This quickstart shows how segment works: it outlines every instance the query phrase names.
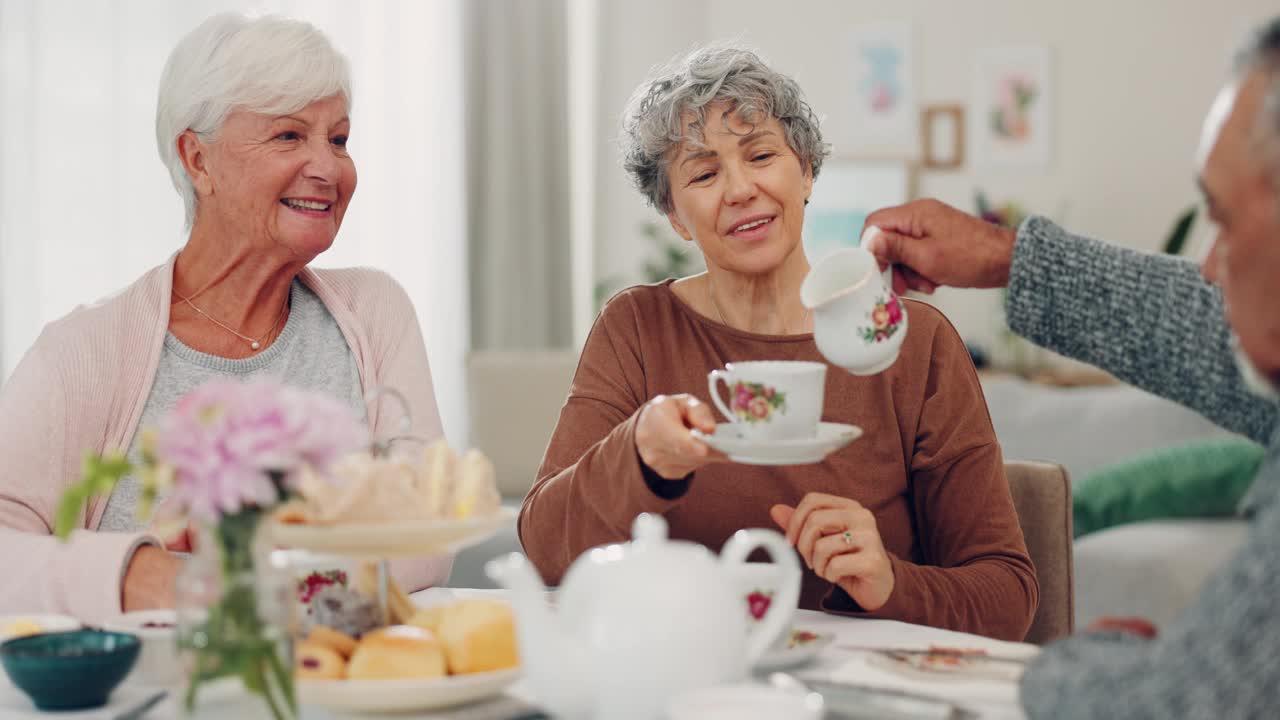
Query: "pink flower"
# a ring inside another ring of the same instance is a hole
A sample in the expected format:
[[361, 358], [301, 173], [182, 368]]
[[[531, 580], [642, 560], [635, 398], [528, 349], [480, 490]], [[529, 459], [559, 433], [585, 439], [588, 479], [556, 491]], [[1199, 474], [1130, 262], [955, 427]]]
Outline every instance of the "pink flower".
[[890, 322], [890, 314], [884, 305], [879, 305], [872, 311], [872, 321], [877, 329], [882, 329], [887, 327]]
[[270, 506], [280, 500], [271, 473], [284, 473], [286, 486], [290, 486], [296, 470], [305, 464], [322, 473], [335, 459], [367, 443], [367, 432], [348, 407], [331, 397], [290, 388], [268, 378], [245, 383], [223, 380], [212, 381], [187, 394], [160, 420], [157, 444], [157, 458], [174, 468], [174, 498], [182, 510], [206, 520], [225, 513], [234, 513], [246, 506]]
[[748, 609], [751, 615], [755, 620], [759, 620], [763, 618], [771, 604], [771, 596], [758, 590], [751, 593], [747, 596]]
[[751, 391], [742, 383], [738, 383], [735, 387], [735, 394], [733, 402], [733, 410], [746, 410], [753, 397]]
[[890, 325], [896, 325], [901, 322], [903, 315], [902, 308], [899, 299], [895, 296], [891, 296], [886, 306], [888, 313]]
[[748, 411], [757, 418], [763, 419], [767, 417], [771, 411], [771, 407], [768, 401], [762, 397], [755, 397], [750, 400], [748, 407]]

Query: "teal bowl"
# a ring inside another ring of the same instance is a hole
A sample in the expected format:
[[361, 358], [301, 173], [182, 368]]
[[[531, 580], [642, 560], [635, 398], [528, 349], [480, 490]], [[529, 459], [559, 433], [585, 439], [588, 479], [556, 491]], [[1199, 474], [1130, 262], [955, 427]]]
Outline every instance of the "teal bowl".
[[39, 710], [64, 710], [97, 707], [105, 704], [110, 694], [128, 674], [137, 660], [141, 646], [139, 638], [132, 634], [86, 629], [73, 631], [42, 634], [12, 639], [0, 645], [0, 663], [13, 683], [27, 694]]

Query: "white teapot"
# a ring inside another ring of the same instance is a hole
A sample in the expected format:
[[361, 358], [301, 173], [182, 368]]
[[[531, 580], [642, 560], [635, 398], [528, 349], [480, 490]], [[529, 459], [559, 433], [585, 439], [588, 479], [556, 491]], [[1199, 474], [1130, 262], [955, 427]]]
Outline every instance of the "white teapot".
[[[794, 551], [781, 534], [765, 529], [738, 530], [718, 557], [700, 544], [668, 540], [666, 521], [659, 515], [641, 514], [632, 523], [632, 542], [598, 547], [585, 552], [571, 566], [560, 587], [556, 610], [551, 610], [541, 578], [524, 555], [515, 552], [486, 564], [487, 575], [510, 591], [524, 672], [539, 704], [557, 719], [606, 718], [613, 720], [658, 720], [671, 698], [683, 691], [741, 679], [766, 649], [788, 628], [799, 598], [800, 572]], [[786, 578], [760, 622], [749, 630], [741, 589], [747, 555], [759, 547], [765, 547]]]

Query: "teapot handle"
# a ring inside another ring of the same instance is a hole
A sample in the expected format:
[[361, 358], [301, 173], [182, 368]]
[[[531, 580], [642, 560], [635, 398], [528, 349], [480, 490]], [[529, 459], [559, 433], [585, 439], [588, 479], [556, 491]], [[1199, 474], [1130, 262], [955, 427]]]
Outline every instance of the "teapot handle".
[[782, 633], [787, 632], [798, 604], [801, 581], [801, 573], [794, 549], [779, 532], [766, 529], [738, 530], [724, 547], [720, 557], [724, 566], [742, 565], [755, 549], [762, 547], [768, 551], [774, 563], [782, 570], [784, 577], [794, 578], [794, 582], [789, 582], [780, 587], [777, 595], [770, 604], [762, 621], [750, 631], [747, 642], [747, 659], [750, 664], [754, 664]]

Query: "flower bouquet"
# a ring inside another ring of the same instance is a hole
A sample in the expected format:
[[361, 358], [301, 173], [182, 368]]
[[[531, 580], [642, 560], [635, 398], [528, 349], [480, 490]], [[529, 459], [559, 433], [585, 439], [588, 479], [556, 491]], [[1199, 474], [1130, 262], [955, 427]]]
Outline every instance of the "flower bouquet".
[[292, 608], [290, 583], [284, 583], [273, 599], [271, 583], [262, 581], [257, 536], [261, 522], [275, 506], [293, 496], [303, 469], [324, 473], [340, 456], [368, 445], [368, 431], [349, 408], [329, 396], [289, 388], [272, 379], [247, 382], [212, 381], [185, 395], [155, 428], [143, 430], [141, 460], [135, 465], [119, 452], [86, 458], [83, 479], [64, 493], [56, 521], [56, 534], [65, 537], [75, 525], [89, 496], [107, 496], [120, 478], [133, 473], [143, 486], [139, 513], [150, 516], [152, 505], [160, 504], [157, 521], [177, 528], [187, 521], [200, 528], [194, 554], [178, 582], [179, 636], [187, 673], [184, 710], [195, 714], [203, 687], [232, 685], [266, 706], [273, 718], [296, 717], [297, 708], [291, 672], [289, 617]]

